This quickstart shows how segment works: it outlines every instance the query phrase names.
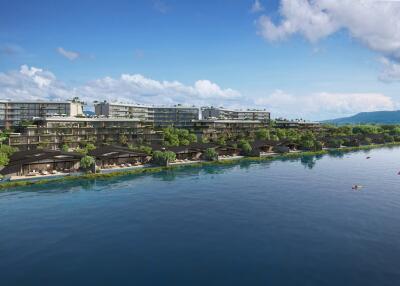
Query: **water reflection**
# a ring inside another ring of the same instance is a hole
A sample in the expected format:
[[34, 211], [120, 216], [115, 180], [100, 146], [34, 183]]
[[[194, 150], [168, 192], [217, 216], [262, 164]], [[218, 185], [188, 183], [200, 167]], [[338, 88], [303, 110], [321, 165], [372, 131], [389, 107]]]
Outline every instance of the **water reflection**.
[[[143, 177], [149, 177], [149, 175], [153, 178], [164, 181], [173, 181], [180, 176], [189, 176], [198, 177], [202, 175], [214, 175], [223, 174], [231, 171], [236, 168], [248, 170], [253, 166], [260, 165], [264, 168], [268, 168], [273, 162], [300, 162], [305, 168], [312, 169], [317, 165], [317, 162], [326, 156], [340, 159], [355, 153], [359, 153], [367, 155], [371, 153], [371, 149], [366, 150], [358, 150], [346, 152], [335, 150], [331, 151], [327, 154], [309, 155], [296, 158], [280, 157], [275, 160], [257, 161], [245, 160], [238, 163], [226, 164], [205, 165], [200, 167], [196, 166], [183, 166], [179, 168], [165, 170], [161, 172], [151, 174], [130, 174], [108, 178], [70, 180], [59, 182], [52, 182], [41, 185], [35, 185], [16, 188], [11, 191], [15, 192], [22, 192], [51, 193], [53, 194], [78, 191], [82, 190], [89, 191], [99, 191], [110, 190], [109, 186], [113, 184], [124, 183]], [[390, 146], [385, 148], [390, 150], [396, 147]]]

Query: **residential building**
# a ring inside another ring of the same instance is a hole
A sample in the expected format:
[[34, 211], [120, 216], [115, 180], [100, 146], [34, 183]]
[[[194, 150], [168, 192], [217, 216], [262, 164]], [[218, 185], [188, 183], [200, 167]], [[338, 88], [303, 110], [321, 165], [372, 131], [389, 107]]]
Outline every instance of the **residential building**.
[[192, 125], [191, 132], [195, 133], [199, 139], [201, 138], [209, 140], [216, 140], [222, 136], [229, 138], [240, 136], [248, 137], [250, 136], [254, 136], [256, 131], [261, 128], [265, 128], [268, 123], [258, 120], [225, 120], [211, 119], [207, 120], [203, 119], [204, 120], [193, 120]]
[[276, 119], [274, 122], [275, 127], [280, 128], [295, 128], [314, 129], [321, 128], [321, 123], [317, 122], [306, 121], [302, 120], [292, 120], [280, 119]]
[[211, 119], [234, 120], [258, 120], [266, 122], [270, 121], [270, 112], [263, 110], [250, 109], [246, 110], [238, 110], [221, 108], [211, 107], [203, 107], [201, 110], [202, 115], [202, 119]]
[[12, 127], [20, 125], [24, 121], [30, 121], [36, 117], [65, 116], [83, 116], [83, 103], [77, 97], [69, 101], [22, 101], [0, 100], [0, 128], [8, 129]]
[[25, 149], [36, 149], [38, 146], [49, 149], [56, 150], [65, 144], [72, 148], [78, 147], [87, 143], [102, 144], [136, 143], [147, 142], [160, 142], [164, 139], [161, 131], [155, 131], [151, 123], [132, 118], [101, 118], [67, 117], [49, 117], [47, 118], [36, 118], [33, 125], [25, 126], [21, 128], [20, 133], [12, 133], [9, 137], [9, 145], [17, 147], [22, 150]]
[[177, 105], [173, 106], [156, 106], [133, 104], [111, 103], [104, 101], [105, 102], [95, 103], [95, 112], [97, 116], [102, 116], [110, 118], [135, 118], [147, 121], [152, 122], [156, 128], [171, 126], [182, 128], [190, 127], [192, 120], [197, 120], [201, 118], [200, 110], [198, 107]]

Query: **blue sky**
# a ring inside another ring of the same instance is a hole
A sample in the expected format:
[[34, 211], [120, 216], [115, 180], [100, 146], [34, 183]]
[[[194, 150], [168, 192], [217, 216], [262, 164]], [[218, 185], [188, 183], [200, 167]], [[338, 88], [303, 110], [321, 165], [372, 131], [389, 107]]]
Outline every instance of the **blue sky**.
[[[170, 0], [156, 1], [10, 1], [0, 0], [0, 98], [63, 98], [77, 95], [89, 102], [100, 99], [165, 104], [177, 103], [253, 107], [270, 109], [275, 116], [300, 117], [311, 119], [322, 119], [352, 114], [364, 110], [397, 109], [400, 100], [399, 87], [400, 74], [399, 69], [400, 47], [389, 45], [392, 40], [396, 44], [398, 33], [393, 34], [393, 39], [384, 37], [389, 32], [384, 19], [363, 32], [359, 27], [367, 26], [362, 21], [375, 21], [370, 19], [357, 19], [355, 15], [378, 10], [372, 4], [368, 7], [344, 4], [329, 6], [322, 0], [316, 8], [306, 0], [278, 1], [229, 0], [197, 1]], [[326, 12], [332, 21], [315, 24], [313, 17]], [[382, 15], [400, 25], [398, 20], [392, 19], [393, 13], [382, 8]], [[393, 6], [394, 12], [400, 12], [398, 3], [380, 4]], [[298, 14], [289, 11], [296, 1]], [[283, 24], [286, 20], [294, 28], [286, 29]], [[372, 41], [381, 35], [379, 44]], [[354, 8], [354, 16], [348, 14]]]

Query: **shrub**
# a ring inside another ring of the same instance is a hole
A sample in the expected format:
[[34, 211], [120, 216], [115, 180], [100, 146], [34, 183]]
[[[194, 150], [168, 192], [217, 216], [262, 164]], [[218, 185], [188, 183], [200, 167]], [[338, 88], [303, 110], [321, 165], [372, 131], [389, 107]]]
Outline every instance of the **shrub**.
[[85, 148], [87, 151], [88, 152], [96, 149], [96, 146], [93, 144], [91, 143], [87, 143], [89, 144], [86, 144]]
[[209, 161], [214, 161], [218, 160], [218, 154], [214, 148], [210, 148], [206, 149], [206, 150], [204, 154], [204, 158]]
[[95, 159], [92, 157], [87, 155], [83, 157], [82, 157], [80, 161], [80, 167], [85, 170], [89, 170], [94, 164], [95, 166]]
[[67, 152], [69, 151], [69, 146], [67, 144], [63, 144], [61, 148], [62, 151]]
[[9, 163], [9, 159], [6, 153], [0, 153], [0, 166], [5, 166]]
[[15, 152], [18, 151], [18, 148], [9, 146], [10, 145], [1, 145], [0, 148], [0, 153], [4, 153], [5, 154], [9, 157], [10, 156]]
[[270, 140], [270, 135], [269, 131], [265, 128], [261, 128], [256, 131], [256, 138], [259, 139], [266, 140]]
[[339, 139], [334, 139], [330, 140], [328, 143], [327, 141], [327, 146], [333, 148], [340, 148], [343, 143], [343, 140]]
[[390, 135], [386, 134], [384, 134], [384, 141], [388, 143], [390, 143], [394, 142], [394, 137]]
[[242, 150], [243, 154], [247, 156], [251, 154], [252, 148], [248, 141], [243, 139], [239, 141], [238, 145]]
[[153, 162], [158, 165], [163, 166], [168, 165], [169, 162], [171, 162], [175, 161], [176, 157], [176, 155], [174, 152], [170, 151], [163, 151], [165, 152], [160, 151], [157, 151], [153, 152]]

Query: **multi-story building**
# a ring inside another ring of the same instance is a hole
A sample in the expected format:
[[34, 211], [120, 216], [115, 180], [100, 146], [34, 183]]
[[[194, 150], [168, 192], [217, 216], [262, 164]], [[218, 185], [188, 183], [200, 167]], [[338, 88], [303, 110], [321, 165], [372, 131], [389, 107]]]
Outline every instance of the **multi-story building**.
[[229, 138], [240, 136], [249, 137], [254, 136], [256, 131], [267, 126], [267, 123], [259, 120], [227, 120], [209, 119], [207, 120], [197, 120], [193, 121], [193, 126], [191, 129], [192, 132], [196, 134], [199, 139], [204, 138], [210, 140], [216, 140], [222, 136]]
[[151, 123], [131, 118], [101, 118], [57, 117], [50, 117], [48, 118], [40, 118], [35, 119], [34, 124], [23, 127], [20, 133], [12, 133], [9, 137], [9, 145], [17, 147], [21, 150], [26, 149], [34, 149], [39, 146], [48, 149], [56, 150], [65, 144], [72, 148], [78, 147], [87, 143], [104, 144], [121, 144], [121, 136], [126, 143], [161, 142], [163, 139], [163, 132], [155, 131]]
[[14, 126], [18, 126], [22, 121], [31, 121], [35, 117], [65, 116], [83, 116], [83, 104], [77, 97], [69, 101], [20, 101], [0, 100], [0, 128], [4, 128], [8, 129]]
[[111, 103], [104, 101], [105, 102], [95, 103], [95, 112], [97, 116], [103, 116], [111, 118], [136, 118], [148, 121], [153, 123], [155, 127], [161, 127], [174, 126], [180, 128], [190, 127], [192, 120], [197, 120], [201, 118], [200, 109], [197, 107], [192, 107], [177, 105], [168, 107], [160, 106], [150, 106], [134, 104]]
[[202, 115], [202, 119], [210, 119], [233, 120], [259, 120], [267, 123], [270, 119], [270, 112], [263, 110], [247, 109], [249, 110], [237, 110], [221, 108], [211, 107], [203, 107], [201, 110]]
[[295, 128], [314, 129], [321, 128], [321, 123], [317, 122], [308, 121], [300, 120], [292, 120], [280, 119], [276, 119], [274, 122], [274, 126], [278, 128]]

